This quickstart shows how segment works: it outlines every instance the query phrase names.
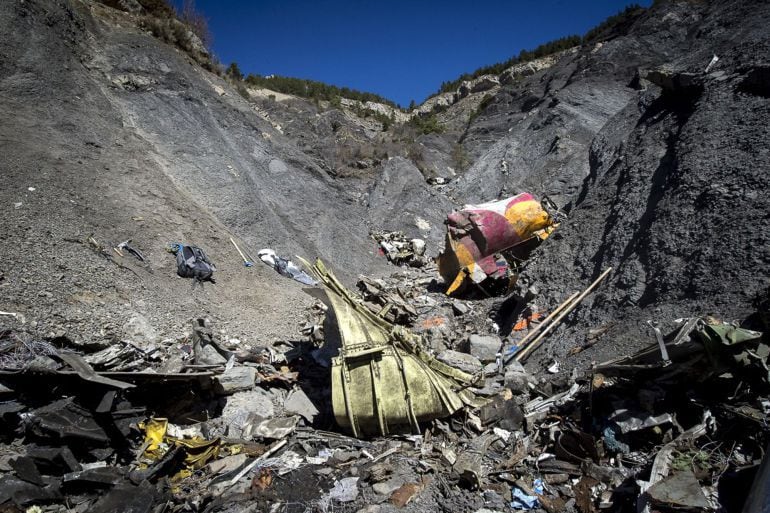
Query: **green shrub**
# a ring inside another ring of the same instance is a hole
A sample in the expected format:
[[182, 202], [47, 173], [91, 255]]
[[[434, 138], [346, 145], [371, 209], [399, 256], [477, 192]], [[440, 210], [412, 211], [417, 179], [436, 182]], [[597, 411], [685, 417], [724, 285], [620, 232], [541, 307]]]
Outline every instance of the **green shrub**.
[[225, 71], [225, 76], [233, 80], [242, 81], [243, 79], [243, 75], [238, 66], [237, 62], [232, 62]]
[[253, 86], [266, 88], [283, 93], [310, 99], [329, 101], [333, 106], [338, 107], [340, 98], [346, 98], [364, 103], [368, 101], [385, 104], [395, 108], [400, 108], [396, 103], [374, 93], [364, 92], [345, 87], [340, 87], [312, 80], [281, 76], [277, 75], [263, 76], [255, 74], [250, 74], [245, 78], [246, 82]]
[[512, 57], [508, 60], [479, 68], [471, 73], [466, 73], [454, 80], [443, 82], [436, 94], [455, 91], [460, 86], [462, 82], [475, 79], [483, 75], [498, 75], [507, 69], [517, 64], [526, 62], [568, 49], [581, 44], [581, 36], [573, 35], [551, 41], [540, 45], [531, 51], [521, 50], [518, 56]]
[[237, 83], [236, 88], [239, 94], [245, 99], [249, 100], [252, 98], [251, 97], [247, 89], [242, 83]]
[[470, 113], [468, 121], [469, 124], [484, 111], [485, 111], [492, 102], [494, 98], [492, 94], [488, 94], [483, 97], [481, 101], [475, 110]]
[[421, 133], [425, 135], [432, 133], [442, 133], [445, 131], [445, 127], [441, 124], [435, 114], [431, 113], [430, 115], [424, 116], [419, 115], [412, 117], [409, 123]]
[[[219, 73], [217, 61], [210, 51], [210, 34], [206, 18], [195, 8], [194, 0], [185, 0], [181, 11], [177, 11], [169, 0], [137, 0], [142, 8], [142, 15], [139, 19], [139, 26], [152, 33], [154, 37], [181, 49], [207, 70]], [[127, 10], [119, 0], [100, 0], [103, 4], [119, 10]]]
[[587, 32], [583, 37], [576, 35], [571, 35], [544, 43], [531, 50], [522, 49], [517, 56], [513, 56], [508, 60], [479, 68], [471, 73], [466, 73], [451, 81], [442, 82], [440, 88], [433, 96], [443, 93], [456, 91], [462, 82], [474, 79], [486, 74], [498, 75], [506, 69], [518, 64], [544, 57], [579, 45], [609, 37], [615, 28], [631, 22], [644, 12], [645, 8], [637, 4], [631, 4], [617, 14], [609, 17]]
[[609, 17], [595, 27], [590, 30], [584, 35], [582, 40], [583, 44], [591, 42], [597, 42], [609, 38], [617, 28], [631, 23], [647, 9], [637, 4], [631, 4], [615, 15]]
[[[208, 27], [208, 21], [202, 13], [196, 9], [195, 0], [184, 0], [182, 10], [177, 14], [177, 18], [183, 23], [189, 27], [196, 36], [197, 36], [210, 53], [211, 41], [211, 34]], [[166, 1], [164, 0], [151, 0], [154, 1]]]

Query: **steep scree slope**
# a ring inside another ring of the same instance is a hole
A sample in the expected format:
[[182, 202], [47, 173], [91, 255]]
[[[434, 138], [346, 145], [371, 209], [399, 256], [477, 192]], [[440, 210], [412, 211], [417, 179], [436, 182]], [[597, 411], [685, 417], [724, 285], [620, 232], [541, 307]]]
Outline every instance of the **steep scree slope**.
[[[723, 319], [741, 319], [752, 312], [757, 299], [767, 294], [770, 274], [770, 211], [768, 161], [770, 106], [768, 71], [770, 5], [764, 2], [682, 2], [651, 10], [633, 26], [628, 36], [608, 43], [615, 46], [617, 56], [625, 47], [631, 56], [641, 40], [648, 38], [652, 28], [675, 20], [683, 26], [665, 39], [658, 34], [658, 42], [670, 50], [664, 73], [649, 75], [659, 86], [641, 79], [638, 92], [626, 93], [632, 100], [606, 122], [592, 142], [588, 156], [589, 174], [571, 199], [574, 203], [570, 218], [542, 247], [520, 281], [521, 294], [537, 292], [539, 304], [549, 309], [572, 291], [581, 289], [611, 265], [615, 270], [602, 288], [568, 318], [569, 327], [557, 333], [542, 358], [564, 358], [569, 349], [583, 342], [588, 328], [610, 326], [601, 343], [578, 357], [583, 362], [609, 356], [654, 340], [644, 321], [652, 318], [670, 328], [675, 318], [711, 314]], [[720, 61], [707, 73], [703, 72], [715, 53]]]
[[[100, 337], [177, 335], [189, 317], [205, 313], [220, 321], [227, 334], [254, 341], [292, 336], [307, 300], [298, 286], [263, 266], [244, 271], [228, 241], [233, 234], [253, 250], [268, 245], [282, 253], [325, 257], [345, 277], [386, 270], [367, 235], [369, 229], [400, 229], [429, 239], [431, 253], [438, 251], [444, 212], [459, 203], [484, 201], [523, 191], [549, 195], [570, 211], [570, 219], [542, 246], [520, 280], [521, 295], [533, 294], [537, 308], [547, 311], [570, 292], [584, 286], [608, 265], [617, 269], [601, 290], [573, 313], [542, 355], [561, 358], [593, 327], [612, 325], [604, 340], [578, 357], [584, 363], [649, 342], [642, 321], [708, 313], [727, 318], [744, 316], [768, 282], [767, 139], [770, 90], [766, 2], [660, 2], [606, 40], [562, 53], [551, 65], [458, 100], [434, 113], [446, 131], [417, 136], [405, 126], [380, 133], [376, 122], [303, 100], [244, 99], [226, 82], [196, 66], [187, 56], [140, 31], [133, 16], [87, 0], [54, 3], [37, 0], [0, 5], [0, 129], [3, 214], [0, 251], [0, 291], [5, 299], [2, 308], [27, 314], [31, 331]], [[162, 248], [170, 241], [192, 241], [206, 248], [220, 268], [218, 285], [190, 291], [190, 282], [174, 277], [172, 258]], [[129, 237], [149, 256], [147, 265], [114, 255], [109, 260], [82, 243], [91, 234], [108, 247]], [[454, 178], [448, 187], [429, 186], [424, 180], [435, 175]], [[721, 59], [707, 75], [703, 71], [715, 52]], [[648, 78], [648, 71], [663, 66], [668, 70]]]
[[[373, 269], [381, 262], [367, 236], [366, 209], [256, 113], [251, 106], [223, 81], [195, 65], [184, 54], [138, 30], [132, 16], [93, 2], [66, 2], [4, 2], [0, 8], [0, 140], [2, 147], [0, 203], [3, 207], [0, 258], [2, 309], [25, 314], [33, 331], [94, 338], [130, 335], [136, 325], [156, 337], [181, 333], [189, 317], [212, 314], [231, 335], [253, 341], [290, 336], [295, 332], [302, 306], [309, 304], [299, 285], [281, 277], [262, 264], [245, 271], [229, 242], [230, 234], [245, 241], [254, 254], [259, 247], [272, 247], [282, 253], [327, 258], [346, 276]], [[220, 269], [218, 284], [191, 292], [191, 281], [175, 277], [173, 258], [163, 250], [173, 240], [202, 245]], [[110, 247], [128, 238], [148, 256], [146, 265], [114, 254]], [[113, 262], [82, 244], [90, 234], [105, 247]]]

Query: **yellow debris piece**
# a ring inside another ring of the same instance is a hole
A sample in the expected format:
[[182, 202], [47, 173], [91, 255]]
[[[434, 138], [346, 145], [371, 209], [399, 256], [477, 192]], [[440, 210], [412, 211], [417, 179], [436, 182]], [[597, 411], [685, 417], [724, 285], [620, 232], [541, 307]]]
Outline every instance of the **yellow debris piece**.
[[145, 442], [146, 448], [144, 452], [144, 456], [154, 461], [163, 456], [167, 450], [167, 445], [164, 449], [163, 445], [168, 426], [168, 419], [164, 418], [152, 418], [139, 427], [145, 431]]
[[348, 429], [357, 437], [392, 434], [407, 431], [419, 433], [419, 423], [452, 414], [464, 405], [478, 406], [484, 403], [463, 387], [479, 378], [442, 363], [423, 348], [421, 338], [403, 327], [395, 326], [364, 307], [318, 259], [313, 267], [303, 260], [306, 267], [313, 270], [323, 285], [329, 305], [333, 309], [342, 342], [338, 357], [332, 359], [332, 404], [335, 417], [340, 426]]
[[[221, 446], [221, 439], [208, 440], [198, 437], [183, 439], [167, 436], [168, 424], [168, 418], [152, 418], [138, 426], [145, 431], [145, 449], [143, 456], [146, 460], [156, 461], [163, 457], [171, 447], [182, 447], [185, 453], [184, 466], [173, 478], [177, 479], [188, 477], [195, 470], [201, 469], [212, 459], [218, 457]], [[236, 454], [242, 450], [242, 446], [234, 446], [230, 450], [231, 454]]]

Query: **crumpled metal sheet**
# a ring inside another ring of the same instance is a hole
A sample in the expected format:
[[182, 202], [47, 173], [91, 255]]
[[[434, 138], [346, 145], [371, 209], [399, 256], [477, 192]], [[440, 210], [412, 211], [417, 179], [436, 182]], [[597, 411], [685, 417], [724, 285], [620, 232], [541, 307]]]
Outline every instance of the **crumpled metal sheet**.
[[507, 262], [494, 254], [510, 248], [534, 236], [539, 232], [541, 238], [547, 237], [554, 221], [538, 201], [529, 193], [523, 193], [506, 199], [475, 205], [467, 205], [461, 210], [450, 213], [446, 218], [447, 232], [445, 249], [438, 259], [439, 271], [445, 281], [450, 284], [446, 294], [451, 294], [462, 291], [468, 279], [474, 283], [480, 283], [488, 278], [505, 278], [509, 271]]
[[612, 413], [608, 419], [617, 425], [623, 434], [669, 423], [674, 423], [674, 419], [671, 414], [665, 413], [658, 415], [645, 414], [641, 412], [634, 412], [627, 409], [618, 409]]
[[40, 408], [29, 414], [24, 414], [24, 420], [28, 431], [37, 436], [65, 440], [84, 440], [99, 446], [108, 446], [112, 440], [102, 426], [94, 420], [93, 415], [86, 409], [75, 403], [70, 397], [52, 403]]
[[341, 427], [350, 429], [355, 437], [392, 434], [407, 431], [419, 432], [419, 423], [452, 414], [466, 404], [478, 406], [482, 403], [467, 390], [457, 391], [458, 385], [472, 383], [475, 377], [446, 365], [424, 350], [420, 338], [403, 327], [395, 326], [366, 308], [329, 272], [321, 261], [317, 260], [314, 266], [305, 264], [315, 272], [324, 287], [328, 304], [333, 310], [342, 343], [338, 356], [332, 360], [332, 405], [335, 418]]
[[703, 491], [694, 474], [690, 471], [681, 471], [675, 473], [652, 485], [646, 492], [649, 497], [652, 504], [677, 508], [679, 509], [683, 508], [696, 510], [700, 511], [705, 510], [710, 510], [710, 505]]

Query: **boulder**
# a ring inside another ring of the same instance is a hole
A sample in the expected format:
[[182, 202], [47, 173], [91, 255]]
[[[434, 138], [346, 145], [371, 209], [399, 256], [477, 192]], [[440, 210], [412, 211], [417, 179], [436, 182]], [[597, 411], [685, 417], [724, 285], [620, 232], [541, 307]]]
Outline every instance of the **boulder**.
[[450, 366], [467, 373], [474, 374], [482, 370], [482, 364], [477, 358], [469, 354], [451, 350], [446, 350], [438, 354], [437, 359], [438, 360]]
[[284, 405], [284, 411], [288, 414], [294, 414], [302, 416], [307, 422], [312, 423], [319, 412], [314, 404], [303, 390], [298, 388], [291, 391], [286, 398]]
[[488, 363], [496, 361], [496, 354], [501, 351], [502, 341], [497, 335], [478, 335], [474, 334], [469, 337], [468, 345], [469, 353], [480, 360], [483, 363]]
[[214, 389], [218, 394], [225, 395], [229, 395], [239, 391], [252, 389], [256, 380], [256, 371], [253, 367], [234, 367], [215, 377], [214, 378]]
[[533, 381], [531, 376], [529, 375], [520, 362], [513, 360], [507, 366], [505, 372], [505, 387], [511, 390], [515, 394], [521, 394], [528, 393], [529, 389], [529, 384]]
[[220, 421], [222, 432], [221, 434], [234, 438], [242, 438], [244, 426], [246, 426], [250, 418], [271, 418], [275, 414], [274, 401], [273, 402], [274, 395], [269, 391], [258, 387], [253, 390], [244, 391], [235, 393], [227, 397], [222, 412]]

